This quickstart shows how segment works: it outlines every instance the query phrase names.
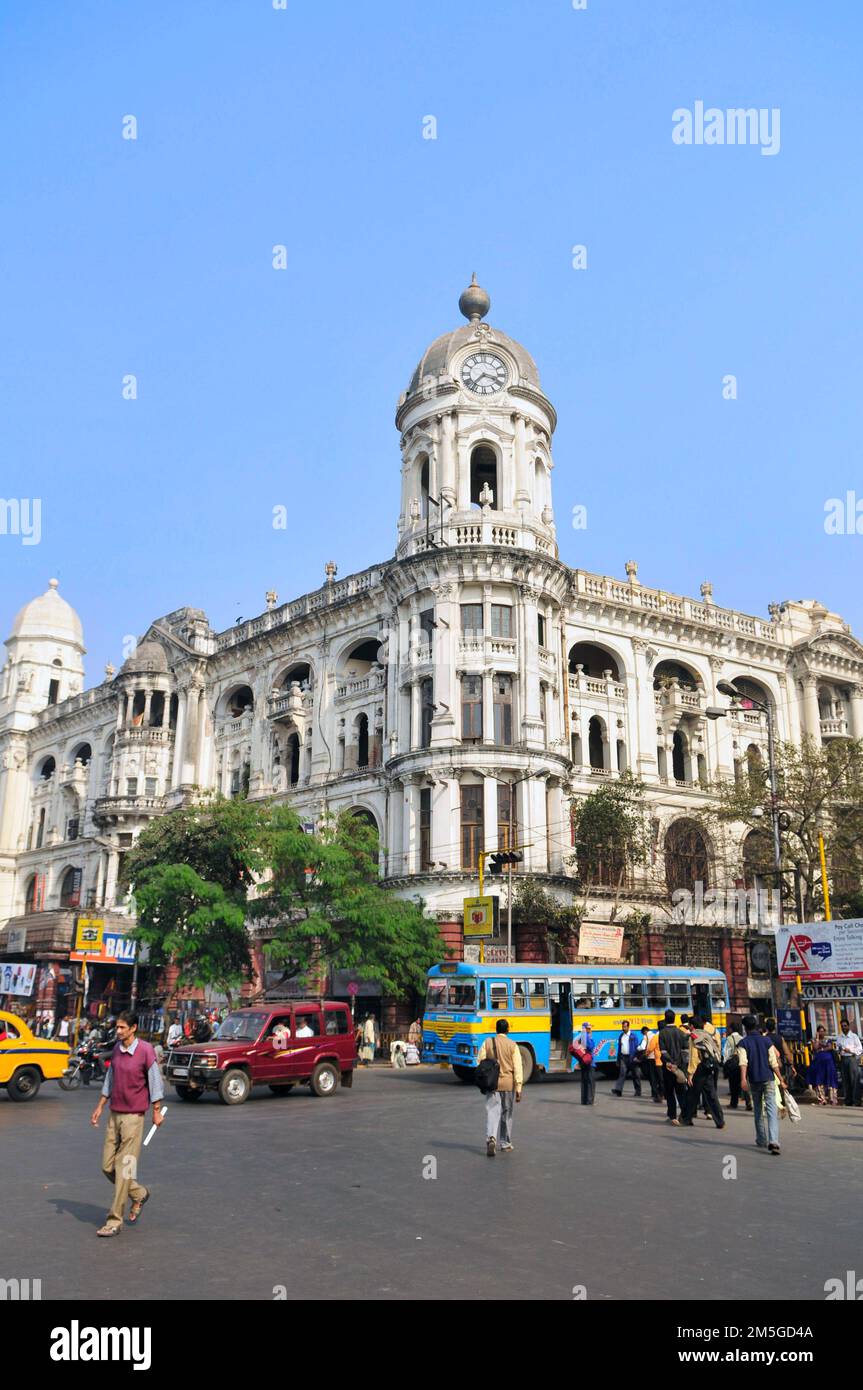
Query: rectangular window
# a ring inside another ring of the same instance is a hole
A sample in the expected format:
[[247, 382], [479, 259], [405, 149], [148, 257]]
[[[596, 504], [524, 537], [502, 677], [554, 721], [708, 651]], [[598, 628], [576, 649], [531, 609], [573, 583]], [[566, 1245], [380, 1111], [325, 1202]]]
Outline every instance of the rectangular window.
[[80, 822], [79, 817], [70, 817], [67, 821], [65, 840], [69, 841], [76, 840], [79, 835], [79, 826]]
[[620, 1007], [620, 986], [618, 980], [599, 979], [597, 982], [598, 1004], [599, 1009], [611, 1009]]
[[294, 1015], [295, 1030], [294, 1037], [299, 1038], [306, 1036], [320, 1036], [321, 1032], [320, 1014], [316, 1011], [302, 1012], [296, 1009]]
[[671, 980], [669, 984], [669, 993], [670, 1007], [676, 1011], [680, 1010], [688, 1011], [690, 1004], [690, 989], [689, 982], [685, 980]]
[[497, 745], [508, 746], [512, 745], [512, 678], [507, 675], [496, 675], [493, 683], [494, 701], [494, 741]]
[[44, 806], [40, 811], [36, 839], [36, 849], [42, 848], [46, 813]]
[[328, 1035], [341, 1034], [346, 1034], [349, 1030], [349, 1016], [346, 1011], [339, 1009], [325, 1008], [325, 1031]]
[[135, 777], [126, 779], [126, 792], [127, 796], [132, 797], [137, 796], [138, 779]]
[[518, 840], [517, 814], [515, 793], [514, 789], [510, 783], [497, 783], [497, 847], [499, 851], [506, 851], [512, 846], [517, 846]]
[[420, 790], [420, 871], [432, 868], [431, 825], [431, 788]]
[[461, 794], [462, 868], [475, 869], [478, 864], [478, 855], [484, 844], [483, 786], [462, 785]]
[[578, 1011], [588, 1011], [593, 1009], [595, 1004], [595, 982], [589, 979], [577, 978], [572, 981], [573, 1001], [573, 1010]]
[[547, 989], [545, 979], [528, 979], [528, 999], [530, 1011], [548, 1011]]
[[510, 605], [491, 604], [491, 632], [492, 636], [504, 638], [513, 638], [513, 609]]
[[483, 604], [461, 604], [461, 623], [462, 633], [466, 636], [478, 636], [483, 634]]
[[527, 1006], [527, 996], [525, 982], [524, 980], [512, 980], [513, 1002], [513, 1009], [525, 1010]]
[[491, 1010], [507, 1011], [508, 1006], [508, 989], [506, 983], [500, 982], [489, 982], [489, 1000]]
[[157, 779], [154, 777], [147, 777], [145, 780], [145, 793], [147, 797], [156, 797]]
[[543, 649], [546, 645], [546, 619], [542, 614], [538, 614], [537, 618], [538, 626], [538, 645]]
[[647, 1007], [659, 1011], [665, 1009], [668, 1005], [667, 982], [659, 979], [652, 979], [647, 981]]
[[466, 742], [481, 742], [483, 735], [483, 718], [482, 677], [465, 675], [462, 679], [462, 740]]
[[420, 684], [420, 713], [421, 717], [420, 738], [420, 747], [425, 748], [430, 747], [432, 731], [431, 727], [434, 714], [433, 680], [427, 678], [422, 680]]
[[424, 643], [430, 646], [433, 639], [433, 634], [435, 627], [435, 611], [432, 607], [431, 609], [423, 610], [419, 615], [419, 622], [420, 630], [424, 637]]
[[52, 705], [57, 704], [59, 692], [59, 681], [56, 679], [52, 679], [49, 684], [48, 704]]
[[726, 1007], [726, 991], [724, 982], [720, 980], [712, 980], [710, 984], [710, 995], [712, 1008], [717, 1009], [721, 1009]]
[[645, 983], [640, 980], [627, 979], [623, 981], [624, 999], [624, 1008], [641, 1011], [645, 1006]]

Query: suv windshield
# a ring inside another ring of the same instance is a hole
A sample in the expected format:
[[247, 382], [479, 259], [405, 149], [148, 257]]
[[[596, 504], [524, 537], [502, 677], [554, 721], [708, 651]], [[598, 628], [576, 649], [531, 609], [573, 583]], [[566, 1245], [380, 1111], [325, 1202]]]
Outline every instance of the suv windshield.
[[255, 1041], [269, 1015], [255, 1012], [256, 1013], [237, 1013], [231, 1014], [221, 1023], [215, 1036], [220, 1041]]

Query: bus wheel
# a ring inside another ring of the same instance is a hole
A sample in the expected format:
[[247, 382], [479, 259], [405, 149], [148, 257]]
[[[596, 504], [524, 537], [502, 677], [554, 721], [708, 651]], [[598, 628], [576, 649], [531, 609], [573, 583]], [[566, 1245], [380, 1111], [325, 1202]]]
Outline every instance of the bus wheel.
[[523, 1084], [528, 1084], [534, 1076], [535, 1070], [535, 1064], [533, 1055], [529, 1048], [522, 1044], [518, 1044], [519, 1050], [521, 1055], [523, 1074]]
[[460, 1065], [452, 1064], [452, 1072], [460, 1083], [468, 1083], [473, 1079], [474, 1069]]

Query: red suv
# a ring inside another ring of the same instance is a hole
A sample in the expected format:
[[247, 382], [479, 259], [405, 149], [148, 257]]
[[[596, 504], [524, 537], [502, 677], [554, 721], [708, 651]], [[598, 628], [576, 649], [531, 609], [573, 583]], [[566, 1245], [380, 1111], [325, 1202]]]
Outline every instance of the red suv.
[[308, 1084], [314, 1096], [329, 1096], [340, 1086], [351, 1087], [357, 1058], [353, 1024], [347, 1004], [307, 1000], [284, 1004], [266, 1004], [234, 1011], [221, 1024], [212, 1042], [180, 1045], [169, 1051], [164, 1072], [182, 1101], [198, 1100], [206, 1090], [216, 1090], [222, 1102], [231, 1106], [245, 1102], [253, 1086], [266, 1084], [277, 1095], [287, 1094], [297, 1084]]

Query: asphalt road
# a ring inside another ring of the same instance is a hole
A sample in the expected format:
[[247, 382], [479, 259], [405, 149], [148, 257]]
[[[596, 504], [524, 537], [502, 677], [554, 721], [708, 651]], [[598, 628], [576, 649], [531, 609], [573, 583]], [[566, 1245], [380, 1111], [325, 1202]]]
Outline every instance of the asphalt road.
[[107, 1242], [94, 1236], [109, 1207], [109, 1187], [100, 1171], [101, 1135], [88, 1122], [98, 1091], [82, 1089], [67, 1095], [48, 1083], [34, 1102], [16, 1105], [0, 1094], [4, 1232], [0, 1278], [41, 1278], [43, 1299], [273, 1299], [283, 1287], [288, 1298], [514, 1298], [570, 1300], [581, 1285], [590, 1301], [638, 1295], [687, 1300], [746, 1298], [824, 1300], [824, 1281], [860, 1267], [859, 1201], [863, 1147], [863, 1110], [804, 1108], [800, 1125], [783, 1124], [781, 1158], [755, 1149], [751, 1115], [732, 1111], [722, 1132], [701, 1118], [693, 1131], [669, 1127], [662, 1108], [628, 1094], [618, 1100], [600, 1080], [595, 1108], [580, 1106], [578, 1084], [559, 1076], [532, 1083], [516, 1111], [513, 1154], [485, 1157], [483, 1098], [438, 1069], [359, 1071], [353, 1088], [319, 1100], [303, 1089], [280, 1099], [258, 1090], [244, 1106], [225, 1108], [214, 1096], [190, 1106], [169, 1095], [166, 1122], [142, 1157], [141, 1178], [154, 1192], [138, 1226]]

